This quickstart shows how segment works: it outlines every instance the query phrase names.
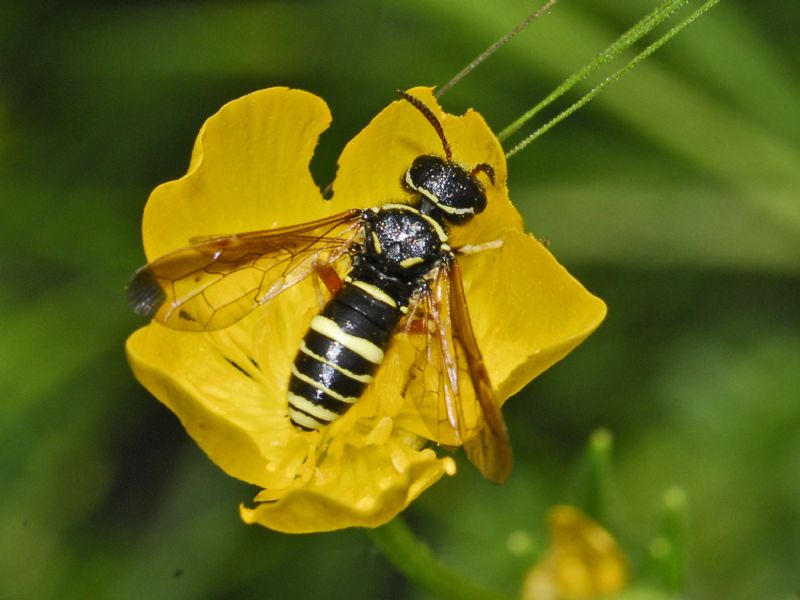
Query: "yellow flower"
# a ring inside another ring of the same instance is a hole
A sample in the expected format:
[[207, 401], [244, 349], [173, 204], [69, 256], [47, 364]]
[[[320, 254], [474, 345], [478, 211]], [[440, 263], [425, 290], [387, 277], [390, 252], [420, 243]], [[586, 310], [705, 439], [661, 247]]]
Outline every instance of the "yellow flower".
[[572, 506], [556, 506], [549, 513], [549, 523], [551, 534], [551, 545], [540, 562], [526, 576], [522, 596], [523, 600], [587, 600], [606, 596], [620, 591], [628, 581], [627, 560], [614, 539], [606, 530]]
[[[399, 343], [391, 346], [373, 384], [347, 414], [319, 432], [299, 432], [287, 419], [286, 387], [297, 347], [320, 303], [311, 284], [297, 285], [227, 329], [202, 334], [172, 330], [155, 323], [136, 331], [127, 342], [128, 358], [139, 381], [178, 416], [185, 428], [212, 460], [230, 475], [262, 487], [254, 508], [241, 508], [243, 520], [287, 532], [323, 531], [352, 526], [377, 526], [391, 519], [444, 474], [455, 473], [454, 461], [422, 446], [425, 431], [412, 399], [401, 396], [401, 384], [407, 365]], [[309, 221], [350, 209], [409, 200], [399, 181], [416, 155], [443, 153], [435, 131], [416, 109], [403, 101], [393, 102], [347, 145], [340, 158], [333, 199], [325, 202], [307, 170], [319, 135], [331, 123], [328, 108], [320, 98], [299, 90], [272, 87], [228, 103], [205, 123], [197, 139], [187, 175], [154, 189], [143, 212], [143, 239], [148, 261], [184, 246], [195, 236], [267, 229]], [[474, 330], [499, 399], [504, 400], [571, 350], [600, 324], [606, 307], [572, 278], [533, 237], [524, 233], [521, 218], [507, 198], [505, 160], [498, 142], [476, 111], [458, 117], [441, 113], [429, 88], [411, 89], [441, 120], [457, 161], [470, 166], [483, 162], [493, 165], [497, 184], [487, 187], [488, 209], [467, 226], [452, 230], [453, 245], [503, 240], [503, 247], [460, 258]]]

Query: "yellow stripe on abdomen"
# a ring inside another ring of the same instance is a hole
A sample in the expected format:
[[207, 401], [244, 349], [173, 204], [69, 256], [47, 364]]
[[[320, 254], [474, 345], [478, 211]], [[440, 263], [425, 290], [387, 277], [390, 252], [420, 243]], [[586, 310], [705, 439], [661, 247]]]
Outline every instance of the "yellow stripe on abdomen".
[[371, 375], [355, 373], [333, 362], [309, 349], [304, 340], [301, 340], [300, 349], [301, 352], [309, 356], [315, 360], [340, 372], [351, 379], [367, 384], [371, 383], [374, 379]]
[[317, 315], [312, 320], [310, 326], [311, 329], [330, 339], [339, 343], [343, 346], [370, 362], [377, 365], [381, 364], [384, 357], [384, 352], [379, 346], [368, 340], [348, 333], [342, 330], [340, 326], [332, 320], [321, 315]]

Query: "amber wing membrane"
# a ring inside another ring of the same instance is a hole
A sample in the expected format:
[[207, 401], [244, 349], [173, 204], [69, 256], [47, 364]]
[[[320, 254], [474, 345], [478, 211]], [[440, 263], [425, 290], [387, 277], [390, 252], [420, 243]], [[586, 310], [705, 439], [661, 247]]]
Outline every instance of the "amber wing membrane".
[[469, 381], [472, 385], [483, 419], [483, 425], [477, 436], [465, 441], [464, 448], [470, 460], [487, 479], [500, 483], [506, 480], [511, 471], [512, 458], [507, 429], [485, 365], [473, 331], [468, 309], [459, 265], [455, 260], [450, 271], [450, 301], [452, 333], [459, 365], [465, 365], [469, 373]]
[[310, 275], [322, 265], [331, 265], [347, 255], [362, 233], [361, 210], [351, 210], [326, 218], [293, 226], [203, 239], [159, 258], [138, 270], [131, 279], [126, 289], [128, 301], [134, 311], [174, 329], [193, 331], [211, 331], [229, 326], [282, 292]]
[[422, 417], [441, 445], [463, 445], [469, 459], [487, 479], [498, 483], [506, 480], [510, 472], [512, 459], [507, 430], [473, 331], [467, 307], [460, 268], [454, 259], [450, 264], [439, 267], [431, 279], [429, 288], [422, 292], [410, 310], [404, 326], [404, 334], [415, 350], [415, 356], [404, 391], [407, 397], [413, 398]]

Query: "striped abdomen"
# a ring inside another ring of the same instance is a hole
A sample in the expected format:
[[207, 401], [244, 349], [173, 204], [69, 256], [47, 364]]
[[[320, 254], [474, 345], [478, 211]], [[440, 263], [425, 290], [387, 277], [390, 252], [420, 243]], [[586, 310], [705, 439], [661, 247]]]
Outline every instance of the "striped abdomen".
[[402, 316], [400, 305], [406, 305], [408, 291], [398, 298], [398, 289], [387, 292], [376, 284], [354, 279], [344, 286], [327, 304], [319, 315], [315, 316], [295, 358], [288, 390], [289, 415], [293, 424], [301, 429], [314, 430], [327, 425], [345, 413], [355, 401], [360, 398], [381, 363], [392, 332]]

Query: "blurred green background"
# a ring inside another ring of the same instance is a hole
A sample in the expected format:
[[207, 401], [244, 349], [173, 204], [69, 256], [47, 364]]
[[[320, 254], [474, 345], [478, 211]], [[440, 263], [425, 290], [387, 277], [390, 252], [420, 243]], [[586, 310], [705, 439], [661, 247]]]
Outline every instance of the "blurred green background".
[[[290, 537], [240, 523], [236, 505], [250, 501], [255, 489], [227, 477], [206, 459], [167, 411], [132, 379], [123, 354], [124, 337], [142, 323], [124, 305], [122, 287], [143, 258], [139, 234], [141, 210], [152, 187], [184, 173], [195, 135], [204, 119], [229, 100], [259, 88], [289, 84], [325, 97], [335, 116], [313, 165], [319, 182], [331, 179], [339, 149], [387, 102], [396, 88], [443, 83], [532, 9], [529, 2], [502, 0], [267, 2], [76, 2], [4, 0], [0, 13], [0, 598], [327, 598], [425, 598], [393, 570], [361, 531]], [[509, 162], [512, 196], [535, 235], [548, 239], [557, 258], [610, 306], [608, 320], [583, 346], [509, 402], [506, 411], [516, 456], [515, 471], [503, 488], [484, 482], [467, 466], [426, 493], [404, 516], [444, 561], [476, 581], [512, 592], [546, 543], [544, 515], [552, 503], [570, 500], [587, 437], [601, 425], [612, 431], [616, 442], [611, 526], [630, 556], [642, 599], [660, 586], [646, 567], [665, 489], [678, 484], [688, 496], [686, 597], [707, 599], [791, 599], [800, 591], [800, 21], [797, 0], [725, 0], [661, 51]], [[657, 4], [654, 0], [579, 0], [562, 3], [443, 98], [444, 108], [457, 113], [473, 105], [498, 132]]]

